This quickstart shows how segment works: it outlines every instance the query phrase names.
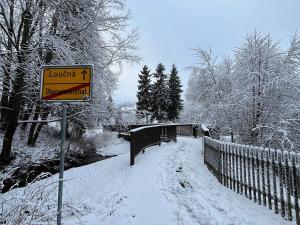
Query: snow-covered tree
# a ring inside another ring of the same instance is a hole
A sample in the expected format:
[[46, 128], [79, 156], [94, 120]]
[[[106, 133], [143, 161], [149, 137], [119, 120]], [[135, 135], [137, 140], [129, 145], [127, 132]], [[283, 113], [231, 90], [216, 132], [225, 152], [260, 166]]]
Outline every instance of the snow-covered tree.
[[[214, 55], [211, 49], [206, 50], [198, 48], [194, 50], [194, 55], [198, 58], [197, 64], [191, 67], [192, 72], [188, 84], [188, 88], [186, 94], [186, 99], [191, 103], [187, 105], [185, 114], [189, 114], [188, 111], [192, 110], [194, 114], [198, 114], [198, 122], [208, 124], [213, 127], [222, 127], [223, 132], [232, 132], [231, 123], [231, 115], [224, 109], [230, 107], [230, 104], [225, 104], [229, 101], [228, 97], [231, 92], [232, 86], [230, 79], [232, 75], [232, 60], [228, 57], [224, 57], [220, 64], [217, 64], [218, 57]], [[198, 107], [198, 113], [194, 112]]]
[[154, 83], [152, 86], [152, 107], [151, 111], [153, 114], [153, 118], [157, 119], [159, 121], [163, 121], [161, 120], [166, 119], [167, 109], [167, 99], [168, 93], [167, 80], [167, 76], [164, 72], [165, 70], [165, 66], [161, 63], [159, 63], [156, 68], [155, 74], [154, 72], [153, 75], [155, 79]]
[[227, 135], [229, 130], [237, 137], [238, 141], [249, 144], [287, 149], [295, 149], [299, 148], [299, 141], [300, 113], [300, 101], [299, 97], [300, 84], [299, 80], [300, 50], [300, 42], [297, 35], [293, 36], [289, 49], [285, 51], [280, 48], [279, 43], [275, 43], [269, 34], [264, 36], [257, 32], [248, 35], [242, 45], [236, 50], [233, 58], [226, 57], [220, 62], [211, 52], [200, 49], [196, 49], [196, 56], [199, 62], [193, 66], [186, 97], [193, 109], [198, 108], [201, 122], [220, 127], [220, 132]]
[[138, 87], [137, 98], [138, 100], [136, 104], [137, 108], [137, 111], [141, 112], [143, 115], [143, 112], [150, 112], [151, 110], [151, 78], [150, 69], [148, 69], [147, 65], [144, 65], [142, 69], [142, 71], [140, 71], [138, 83]]
[[176, 119], [178, 119], [180, 111], [183, 109], [182, 98], [181, 100], [182, 87], [180, 79], [178, 75], [178, 72], [176, 67], [174, 63], [172, 66], [172, 67], [168, 82], [168, 106], [167, 110], [168, 114], [168, 119], [173, 121]]
[[[2, 79], [1, 118], [5, 134], [3, 145], [0, 157], [0, 162], [9, 162], [12, 140], [18, 125], [18, 120], [27, 120], [31, 118], [34, 120], [45, 119], [50, 115], [56, 115], [60, 107], [53, 107], [49, 108], [39, 101], [40, 66], [44, 64], [70, 65], [77, 64], [94, 64], [93, 90], [94, 95], [92, 104], [70, 106], [70, 113], [74, 110], [78, 119], [86, 125], [90, 124], [94, 118], [105, 112], [105, 102], [116, 86], [117, 76], [111, 67], [120, 65], [124, 60], [135, 61], [140, 60], [133, 52], [135, 48], [135, 42], [138, 36], [136, 30], [128, 31], [129, 26], [128, 22], [129, 16], [124, 10], [125, 0], [77, 0], [55, 1], [10, 0], [8, 1], [0, 1], [0, 29], [1, 37], [0, 48], [1, 52], [0, 57], [1, 69], [0, 74]], [[29, 136], [37, 134], [43, 123], [31, 125]]]

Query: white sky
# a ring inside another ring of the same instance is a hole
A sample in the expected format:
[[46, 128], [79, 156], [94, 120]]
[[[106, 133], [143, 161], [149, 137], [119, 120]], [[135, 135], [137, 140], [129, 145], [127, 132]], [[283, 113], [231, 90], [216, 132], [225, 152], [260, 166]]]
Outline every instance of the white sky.
[[116, 103], [136, 102], [137, 82], [138, 74], [144, 64], [148, 65], [153, 73], [157, 64], [161, 62], [165, 65], [168, 74], [172, 64], [176, 63], [185, 90], [190, 72], [184, 68], [194, 64], [196, 60], [191, 49], [196, 47], [207, 48], [211, 47], [217, 55], [232, 54], [233, 50], [241, 44], [248, 33], [256, 30], [264, 34], [270, 33], [274, 41], [280, 41], [282, 47], [286, 48], [292, 35], [297, 31], [300, 36], [300, 0], [127, 0], [127, 7], [130, 11], [132, 16], [131, 22], [132, 26], [139, 28], [140, 38], [137, 44], [139, 49], [138, 53], [143, 59], [142, 63], [132, 65], [128, 64], [124, 65], [124, 70], [119, 79], [119, 88], [114, 94], [113, 98]]

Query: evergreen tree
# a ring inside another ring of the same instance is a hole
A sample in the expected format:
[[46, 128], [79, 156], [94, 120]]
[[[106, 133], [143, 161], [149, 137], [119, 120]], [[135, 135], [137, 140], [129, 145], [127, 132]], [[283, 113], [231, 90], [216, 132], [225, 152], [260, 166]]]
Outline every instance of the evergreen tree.
[[180, 79], [178, 75], [178, 72], [176, 68], [175, 64], [173, 64], [169, 80], [168, 81], [168, 109], [167, 107], [168, 118], [169, 120], [173, 120], [178, 119], [180, 111], [183, 109], [182, 98], [181, 100], [182, 87]]
[[140, 111], [151, 111], [151, 79], [150, 68], [149, 70], [146, 64], [142, 69], [142, 71], [140, 71], [138, 83], [138, 91], [137, 96], [138, 100], [136, 104], [137, 106], [137, 110]]
[[159, 121], [165, 119], [165, 115], [167, 112], [167, 95], [168, 91], [167, 86], [167, 76], [168, 75], [164, 74], [165, 68], [163, 64], [159, 63], [156, 68], [156, 72], [153, 74], [155, 79], [156, 79], [153, 85], [152, 86], [152, 108], [153, 118], [155, 118]]

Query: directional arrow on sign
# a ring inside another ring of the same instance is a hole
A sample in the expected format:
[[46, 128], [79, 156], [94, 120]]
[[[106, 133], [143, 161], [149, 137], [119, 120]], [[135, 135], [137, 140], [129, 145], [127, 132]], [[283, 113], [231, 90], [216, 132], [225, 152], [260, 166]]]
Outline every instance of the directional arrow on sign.
[[42, 67], [41, 74], [41, 81], [40, 100], [48, 102], [61, 102], [59, 101], [68, 102], [86, 102], [91, 100], [92, 94], [92, 84], [93, 66], [88, 64], [82, 65], [72, 65], [58, 66], [46, 65]]

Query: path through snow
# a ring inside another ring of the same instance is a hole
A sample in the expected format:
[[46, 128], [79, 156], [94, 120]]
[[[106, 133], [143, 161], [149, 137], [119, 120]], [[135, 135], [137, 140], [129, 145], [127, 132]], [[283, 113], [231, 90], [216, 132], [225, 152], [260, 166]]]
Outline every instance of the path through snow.
[[[138, 155], [135, 166], [129, 167], [129, 154], [125, 153], [113, 158], [82, 167], [69, 170], [65, 174], [66, 179], [64, 193], [64, 200], [74, 204], [83, 203], [89, 206], [90, 212], [86, 215], [80, 218], [83, 224], [92, 225], [217, 225], [285, 225], [294, 223], [286, 221], [263, 206], [259, 206], [251, 201], [220, 185], [215, 177], [211, 174], [203, 163], [202, 139], [179, 137], [177, 143], [168, 143], [146, 149], [146, 153]], [[64, 225], [79, 224], [78, 219], [74, 217], [63, 218]]]

